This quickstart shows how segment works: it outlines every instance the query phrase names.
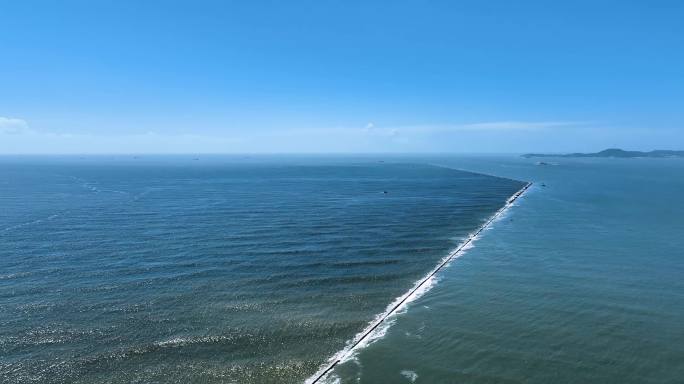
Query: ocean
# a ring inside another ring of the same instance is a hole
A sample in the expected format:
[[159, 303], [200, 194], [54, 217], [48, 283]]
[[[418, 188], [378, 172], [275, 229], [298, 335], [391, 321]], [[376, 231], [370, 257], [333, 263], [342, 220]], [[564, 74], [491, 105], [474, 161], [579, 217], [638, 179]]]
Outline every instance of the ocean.
[[679, 159], [559, 159], [546, 165], [514, 156], [148, 156], [2, 157], [0, 166], [0, 383], [296, 383], [309, 382], [367, 327], [505, 205], [507, 200], [529, 181], [534, 184], [483, 231], [416, 295], [378, 327], [368, 341], [348, 352], [321, 383], [678, 383], [684, 375], [684, 204], [679, 200], [684, 187], [684, 163]]
[[505, 203], [506, 199], [524, 184], [518, 181], [422, 164], [348, 158], [209, 157], [196, 160], [190, 157], [72, 157], [40, 158], [4, 158], [0, 167], [0, 242], [0, 377], [6, 383], [191, 383], [301, 383], [397, 297], [401, 295], [471, 232]]
[[684, 161], [680, 159], [543, 159], [549, 165], [537, 165], [537, 160], [507, 156], [435, 157], [428, 162], [535, 182], [505, 215], [481, 235], [474, 247], [443, 270], [433, 288], [399, 315], [384, 336], [354, 355], [334, 371], [327, 382], [356, 383], [676, 383], [684, 382], [684, 187]]

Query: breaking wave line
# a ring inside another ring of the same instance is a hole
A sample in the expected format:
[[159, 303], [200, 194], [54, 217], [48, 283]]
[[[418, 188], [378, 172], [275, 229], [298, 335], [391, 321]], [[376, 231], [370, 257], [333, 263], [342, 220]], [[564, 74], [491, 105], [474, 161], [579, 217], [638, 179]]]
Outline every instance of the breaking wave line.
[[383, 337], [394, 321], [388, 318], [395, 314], [407, 304], [420, 297], [434, 285], [436, 274], [454, 259], [462, 255], [465, 250], [472, 248], [472, 244], [483, 231], [513, 205], [515, 201], [525, 193], [533, 183], [528, 183], [506, 200], [505, 205], [493, 214], [488, 220], [469, 236], [444, 258], [423, 278], [416, 282], [410, 290], [390, 304], [384, 312], [376, 316], [363, 331], [359, 333], [350, 341], [346, 347], [331, 357], [326, 365], [305, 381], [305, 384], [313, 384], [321, 382], [337, 365], [353, 357], [355, 351], [364, 347], [376, 340]]

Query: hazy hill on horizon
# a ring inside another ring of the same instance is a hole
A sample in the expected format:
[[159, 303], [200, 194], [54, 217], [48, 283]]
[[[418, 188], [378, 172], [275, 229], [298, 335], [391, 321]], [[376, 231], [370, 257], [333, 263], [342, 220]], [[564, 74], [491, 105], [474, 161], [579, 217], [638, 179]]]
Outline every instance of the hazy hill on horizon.
[[593, 153], [581, 153], [559, 154], [548, 154], [528, 153], [521, 156], [526, 158], [541, 157], [603, 157], [626, 158], [646, 157], [657, 158], [684, 157], [684, 150], [654, 150], [646, 152], [644, 151], [628, 151], [617, 148], [612, 148]]

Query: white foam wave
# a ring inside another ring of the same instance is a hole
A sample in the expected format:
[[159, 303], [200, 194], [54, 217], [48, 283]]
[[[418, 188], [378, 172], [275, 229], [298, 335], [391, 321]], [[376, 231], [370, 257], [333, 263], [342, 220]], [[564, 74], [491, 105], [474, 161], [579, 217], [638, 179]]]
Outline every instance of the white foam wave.
[[18, 278], [30, 276], [33, 273], [29, 272], [20, 272], [16, 273], [12, 273], [8, 274], [0, 275], [0, 280], [5, 280]]
[[59, 214], [54, 214], [44, 218], [31, 221], [7, 227], [2, 229], [1, 232], [5, 232], [13, 230], [32, 225], [42, 223], [42, 222], [51, 220], [59, 216]]
[[184, 338], [178, 337], [171, 339], [154, 343], [155, 346], [160, 347], [178, 347], [193, 344], [203, 344], [216, 343], [233, 339], [229, 336], [216, 336], [208, 336], [193, 338]]
[[417, 373], [413, 371], [409, 370], [403, 370], [399, 373], [403, 376], [412, 382], [412, 383], [416, 381], [418, 377]]
[[506, 202], [504, 206], [497, 211], [443, 259], [423, 278], [417, 281], [408, 292], [398, 297], [387, 306], [386, 310], [375, 317], [366, 328], [357, 334], [352, 340], [348, 341], [345, 347], [330, 358], [326, 364], [304, 382], [307, 384], [314, 384], [322, 381], [329, 384], [330, 380], [337, 378], [330, 377], [326, 381], [326, 377], [333, 369], [337, 365], [353, 359], [360, 350], [385, 336], [388, 330], [396, 321], [394, 316], [405, 312], [407, 305], [422, 296], [437, 284], [437, 272], [449, 265], [455, 259], [461, 256], [468, 250], [474, 248], [474, 242], [480, 238], [480, 234], [501, 217], [532, 184], [528, 182], [524, 187], [511, 196]]

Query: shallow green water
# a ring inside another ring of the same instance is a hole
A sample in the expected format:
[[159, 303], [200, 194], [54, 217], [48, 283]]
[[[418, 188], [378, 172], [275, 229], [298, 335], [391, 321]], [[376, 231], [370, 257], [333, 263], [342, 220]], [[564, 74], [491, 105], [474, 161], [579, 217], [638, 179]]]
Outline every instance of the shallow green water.
[[684, 164], [680, 159], [558, 159], [553, 165], [538, 166], [534, 160], [503, 157], [432, 158], [427, 161], [536, 182], [531, 191], [478, 240], [475, 247], [449, 265], [434, 288], [398, 315], [385, 335], [335, 370], [329, 381], [352, 383], [681, 383], [684, 378]]

